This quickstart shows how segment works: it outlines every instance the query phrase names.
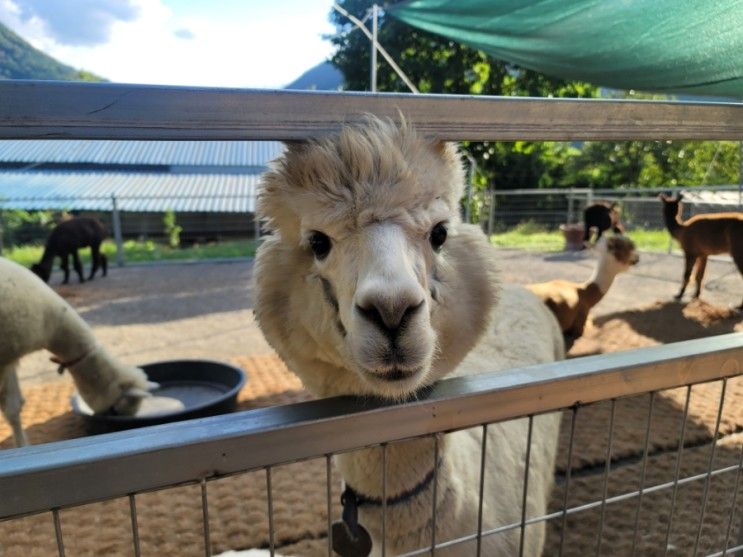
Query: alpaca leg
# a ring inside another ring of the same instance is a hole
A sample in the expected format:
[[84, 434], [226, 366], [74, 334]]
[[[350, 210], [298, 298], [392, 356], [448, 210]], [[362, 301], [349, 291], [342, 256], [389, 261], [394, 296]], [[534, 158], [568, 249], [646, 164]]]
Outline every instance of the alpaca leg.
[[91, 247], [91, 259], [92, 261], [90, 273], [87, 280], [92, 280], [95, 274], [99, 267], [100, 263], [100, 244], [92, 244]]
[[696, 255], [687, 253], [685, 253], [685, 266], [681, 289], [674, 299], [680, 300], [682, 297], [688, 284], [696, 258]]
[[106, 255], [102, 253], [100, 253], [100, 263], [102, 271], [102, 275], [103, 277], [107, 276], [107, 268], [108, 264]]
[[[737, 246], [733, 245], [732, 247], [733, 255], [733, 259], [738, 269], [741, 274], [741, 278], [743, 278], [743, 239], [738, 240], [740, 245]], [[743, 311], [743, 300], [740, 305], [736, 309]]]
[[584, 222], [584, 230], [583, 243], [585, 244], [590, 241], [591, 232], [591, 228], [588, 222]]
[[13, 431], [16, 446], [21, 447], [28, 445], [28, 441], [21, 424], [21, 412], [24, 402], [20, 389], [17, 373], [17, 368], [18, 362], [16, 361], [0, 369], [0, 409], [10, 425]]
[[700, 295], [703, 280], [706, 268], [707, 260], [707, 256], [703, 255], [697, 259], [695, 276], [696, 288], [694, 298], [698, 298]]
[[82, 283], [85, 281], [83, 274], [83, 269], [79, 254], [77, 250], [72, 252], [74, 268], [79, 278], [79, 282]]
[[69, 254], [65, 253], [60, 255], [61, 263], [61, 268], [64, 274], [63, 284], [68, 284], [70, 271], [69, 268]]

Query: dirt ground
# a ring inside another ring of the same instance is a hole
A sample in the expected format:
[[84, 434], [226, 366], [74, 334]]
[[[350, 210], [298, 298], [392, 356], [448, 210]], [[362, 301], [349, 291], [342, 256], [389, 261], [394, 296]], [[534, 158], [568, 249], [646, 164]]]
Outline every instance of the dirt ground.
[[[134, 365], [174, 358], [200, 358], [224, 360], [240, 356], [258, 356], [273, 353], [256, 324], [252, 311], [252, 260], [207, 262], [136, 265], [111, 269], [108, 277], [81, 284], [60, 285], [61, 275], [56, 271], [51, 280], [52, 286], [73, 305], [93, 328], [100, 342], [118, 357]], [[572, 356], [627, 349], [743, 330], [743, 316], [730, 310], [729, 306], [739, 304], [743, 295], [743, 279], [728, 257], [709, 261], [702, 301], [677, 303], [671, 298], [678, 288], [683, 265], [682, 259], [675, 255], [643, 253], [639, 264], [618, 278], [607, 295], [592, 311], [593, 325], [571, 351]], [[503, 282], [524, 283], [560, 278], [579, 281], [589, 278], [595, 263], [594, 257], [587, 252], [543, 254], [501, 249], [497, 252], [501, 263]], [[46, 353], [39, 352], [25, 358], [21, 366], [22, 384], [69, 380], [57, 375]]]

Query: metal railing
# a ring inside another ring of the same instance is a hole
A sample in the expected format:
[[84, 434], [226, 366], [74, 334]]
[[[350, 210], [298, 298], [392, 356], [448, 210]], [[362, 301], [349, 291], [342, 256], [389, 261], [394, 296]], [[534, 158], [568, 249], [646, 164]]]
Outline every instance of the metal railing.
[[[119, 497], [130, 498], [133, 529], [132, 543], [136, 546], [136, 496], [146, 491], [192, 483], [202, 485], [205, 546], [208, 555], [209, 517], [206, 495], [209, 481], [241, 472], [264, 470], [269, 481], [272, 467], [313, 458], [329, 459], [331, 455], [426, 436], [434, 436], [473, 427], [487, 428], [491, 423], [567, 409], [572, 415], [595, 402], [650, 393], [651, 397], [662, 390], [714, 381], [725, 381], [743, 373], [743, 334], [730, 334], [711, 338], [480, 375], [440, 381], [423, 399], [403, 404], [345, 397], [245, 412], [6, 451], [0, 457], [0, 520], [49, 511], [58, 533], [59, 550], [62, 555], [65, 536], [74, 536], [74, 532], [65, 532], [59, 511], [68, 507]], [[537, 517], [526, 517], [515, 523], [434, 544], [439, 549], [547, 521], [564, 521], [568, 516], [610, 506], [664, 490], [673, 491], [691, 482], [706, 482], [719, 474], [741, 474], [741, 465], [713, 468], [711, 456], [709, 471], [689, 476], [675, 474], [660, 484], [643, 486], [609, 497], [604, 486], [600, 497], [589, 503], [568, 507], [570, 467], [565, 481], [565, 507]], [[612, 467], [611, 438], [613, 420], [609, 422], [609, 446], [605, 466], [606, 477]], [[743, 548], [724, 546], [713, 549], [730, 553]], [[718, 426], [723, 409], [724, 389], [716, 418]], [[712, 437], [711, 452], [718, 440], [717, 430]], [[575, 449], [571, 434], [568, 460]], [[409, 555], [430, 552], [428, 546]], [[685, 449], [683, 441], [676, 447], [679, 454]], [[689, 414], [684, 412], [682, 428]], [[272, 499], [269, 485], [269, 508]]]
[[33, 211], [72, 212], [76, 214], [98, 218], [106, 227], [116, 246], [118, 261], [122, 264], [126, 261], [123, 243], [126, 239], [168, 241], [168, 231], [164, 223], [165, 213], [172, 212], [175, 218], [175, 224], [180, 227], [179, 238], [182, 246], [234, 239], [257, 239], [260, 235], [260, 224], [255, 218], [255, 194], [205, 194], [200, 195], [143, 195], [8, 197], [0, 198], [0, 229], [4, 238], [0, 241], [0, 250], [28, 244], [38, 244], [43, 245], [53, 224], [24, 223], [15, 227], [8, 227], [3, 212], [18, 209]]
[[565, 224], [581, 224], [585, 207], [599, 201], [618, 202], [621, 209], [621, 221], [627, 229], [665, 229], [661, 204], [656, 197], [661, 193], [673, 194], [681, 192], [692, 192], [683, 203], [683, 218], [686, 219], [696, 214], [732, 211], [743, 211], [743, 189], [739, 185], [699, 186], [692, 187], [594, 189], [584, 188], [492, 190], [478, 194], [482, 205], [479, 215], [479, 221], [484, 230], [490, 233], [506, 230], [524, 223], [531, 223], [552, 231]]

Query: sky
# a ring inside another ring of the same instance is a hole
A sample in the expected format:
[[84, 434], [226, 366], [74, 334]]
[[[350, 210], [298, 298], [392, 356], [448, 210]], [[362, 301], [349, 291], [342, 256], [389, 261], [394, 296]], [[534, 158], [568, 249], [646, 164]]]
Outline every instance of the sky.
[[113, 82], [221, 87], [280, 88], [294, 80], [307, 70], [328, 58], [332, 53], [332, 45], [321, 36], [335, 32], [329, 18], [332, 0], [0, 0], [0, 21], [37, 48], [71, 67], [90, 71]]

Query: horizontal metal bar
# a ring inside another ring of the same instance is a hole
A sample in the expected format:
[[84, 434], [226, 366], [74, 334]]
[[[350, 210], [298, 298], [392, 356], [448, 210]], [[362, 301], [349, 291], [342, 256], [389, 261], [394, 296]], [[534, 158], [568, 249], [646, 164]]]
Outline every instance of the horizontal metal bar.
[[527, 415], [567, 408], [577, 403], [587, 403], [733, 376], [743, 372], [743, 332], [629, 351], [606, 354], [481, 375], [443, 380], [427, 395], [416, 401], [400, 404], [368, 398], [341, 397], [163, 425], [0, 452], [0, 518], [84, 503], [226, 474], [352, 450], [357, 448], [469, 427]]
[[338, 130], [343, 123], [358, 121], [367, 113], [396, 118], [402, 113], [423, 133], [446, 140], [594, 140], [657, 139], [743, 139], [743, 103], [671, 102], [598, 99], [557, 99], [509, 97], [271, 90], [249, 90], [94, 83], [11, 80], [0, 82], [0, 138], [38, 138], [188, 140], [297, 140]]

